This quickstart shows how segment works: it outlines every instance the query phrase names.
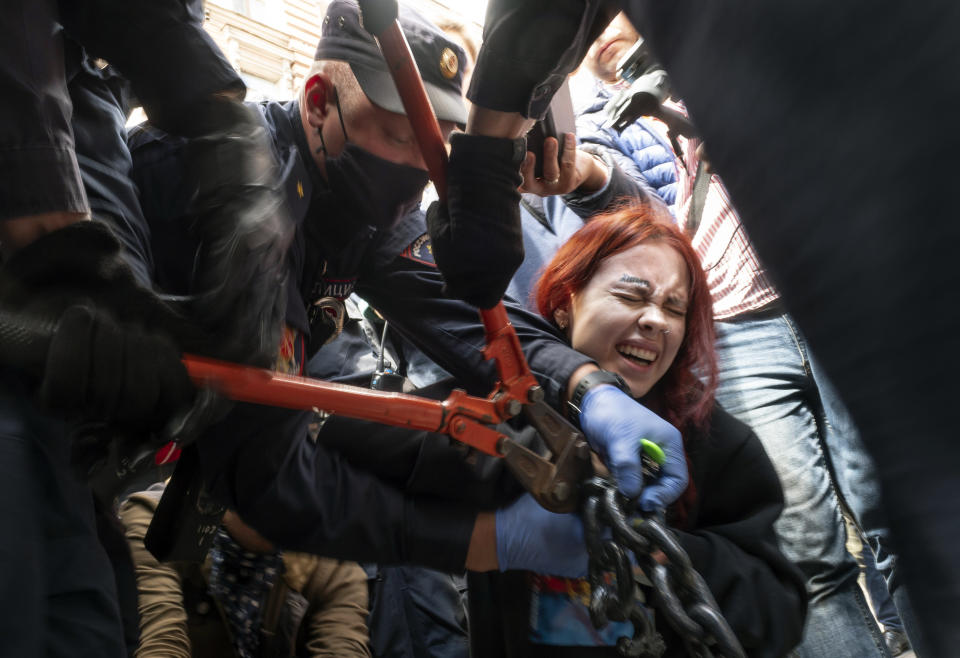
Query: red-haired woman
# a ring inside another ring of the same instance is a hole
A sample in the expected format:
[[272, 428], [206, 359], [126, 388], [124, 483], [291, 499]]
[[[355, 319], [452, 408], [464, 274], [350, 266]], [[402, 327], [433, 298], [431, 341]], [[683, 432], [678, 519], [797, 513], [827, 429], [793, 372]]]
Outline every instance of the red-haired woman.
[[[574, 348], [593, 358], [601, 368], [619, 375], [635, 398], [682, 430], [691, 483], [682, 498], [667, 511], [667, 519], [697, 570], [703, 575], [728, 622], [750, 656], [782, 656], [801, 639], [806, 600], [802, 576], [779, 551], [772, 525], [783, 507], [780, 483], [763, 448], [750, 429], [724, 412], [713, 402], [716, 374], [710, 294], [698, 259], [687, 238], [673, 226], [656, 222], [648, 206], [632, 206], [591, 220], [556, 253], [535, 290], [539, 311], [565, 333]], [[588, 596], [581, 581], [504, 574], [493, 578], [482, 576], [473, 579], [471, 597], [479, 602], [470, 623], [475, 656], [548, 656], [552, 658], [616, 655], [616, 637], [630, 634], [629, 626], [611, 624], [600, 632], [592, 628], [584, 601]], [[682, 641], [657, 617], [657, 627], [667, 642], [667, 655], [685, 655]], [[502, 613], [491, 616], [482, 601], [502, 606]]]

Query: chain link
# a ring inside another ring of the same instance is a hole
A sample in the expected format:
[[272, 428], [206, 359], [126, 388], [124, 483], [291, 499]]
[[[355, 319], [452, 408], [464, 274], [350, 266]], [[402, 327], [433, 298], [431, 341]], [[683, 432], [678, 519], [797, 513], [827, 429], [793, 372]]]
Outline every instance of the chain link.
[[[590, 615], [595, 626], [599, 628], [611, 621], [632, 621], [634, 628], [633, 637], [620, 637], [617, 647], [622, 656], [641, 658], [660, 658], [667, 647], [655, 629], [651, 612], [641, 600], [630, 559], [630, 552], [652, 586], [652, 604], [682, 638], [688, 654], [697, 658], [745, 658], [745, 653], [720, 611], [705, 581], [693, 567], [687, 554], [659, 517], [628, 518], [614, 483], [607, 478], [593, 477], [584, 484], [583, 516], [586, 542], [590, 558], [588, 577], [591, 587]], [[658, 559], [660, 552], [666, 558], [665, 563]], [[606, 576], [612, 573], [612, 583]]]

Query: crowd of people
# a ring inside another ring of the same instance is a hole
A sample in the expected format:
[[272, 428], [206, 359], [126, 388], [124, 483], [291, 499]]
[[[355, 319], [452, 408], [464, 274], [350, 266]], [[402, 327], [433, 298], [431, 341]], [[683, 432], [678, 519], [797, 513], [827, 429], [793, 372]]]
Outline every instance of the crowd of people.
[[[820, 658], [949, 654], [958, 586], [941, 559], [950, 526], [930, 506], [960, 499], [938, 469], [950, 463], [934, 416], [914, 425], [925, 465], [911, 495], [901, 489], [912, 459], [879, 423], [879, 401], [897, 390], [907, 414], [915, 401], [877, 373], [866, 388], [850, 371], [874, 372], [876, 336], [856, 335], [861, 352], [826, 334], [860, 328], [877, 308], [860, 313], [858, 291], [827, 250], [822, 278], [805, 272], [824, 237], [801, 240], [793, 198], [810, 200], [804, 177], [745, 182], [772, 158], [806, 161], [768, 147], [745, 167], [737, 149], [758, 139], [712, 112], [719, 80], [740, 83], [725, 59], [698, 66], [669, 37], [703, 45], [739, 32], [713, 13], [668, 15], [641, 3], [492, 0], [481, 41], [462, 23], [400, 6], [397, 15], [450, 155], [445, 190], [430, 189], [425, 155], [361, 2], [330, 0], [312, 66], [292, 101], [243, 102], [244, 84], [202, 27], [202, 4], [191, 0], [66, 3], [17, 0], [0, 11], [3, 101], [0, 301], [0, 514], [9, 530], [0, 537], [0, 656], [357, 656], [425, 658], [623, 656], [638, 619], [597, 620], [596, 544], [583, 511], [549, 512], [504, 463], [440, 434], [330, 414], [234, 401], [191, 380], [181, 356], [189, 353], [297, 375], [442, 400], [456, 389], [486, 397], [498, 376], [484, 349], [489, 335], [477, 312], [501, 301], [547, 404], [585, 437], [601, 473], [634, 524], [661, 518], [745, 656]], [[664, 611], [663, 575], [679, 567], [673, 555], [653, 554], [629, 579], [655, 641], [644, 656], [703, 655], [704, 646]], [[620, 129], [612, 127], [612, 99], [631, 90], [620, 63], [641, 37], [640, 25], [676, 81], [677, 91]], [[580, 61], [594, 83], [577, 105], [576, 133], [557, 134], [530, 152], [523, 136]], [[495, 430], [534, 453], [547, 454], [536, 423], [519, 415]], [[693, 115], [700, 134], [678, 134], [671, 117]], [[128, 130], [125, 117], [142, 104], [149, 120]], [[777, 112], [754, 102], [761, 131]], [[653, 469], [642, 443], [663, 456]], [[535, 17], [541, 40], [526, 39]], [[865, 569], [870, 602], [857, 580]]]

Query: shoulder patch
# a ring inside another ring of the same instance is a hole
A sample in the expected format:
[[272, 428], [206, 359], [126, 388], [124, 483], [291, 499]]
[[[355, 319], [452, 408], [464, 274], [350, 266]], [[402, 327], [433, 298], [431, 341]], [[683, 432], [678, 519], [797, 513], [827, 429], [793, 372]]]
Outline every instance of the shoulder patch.
[[432, 250], [432, 244], [428, 233], [423, 233], [400, 253], [402, 256], [419, 263], [435, 267], [436, 265]]

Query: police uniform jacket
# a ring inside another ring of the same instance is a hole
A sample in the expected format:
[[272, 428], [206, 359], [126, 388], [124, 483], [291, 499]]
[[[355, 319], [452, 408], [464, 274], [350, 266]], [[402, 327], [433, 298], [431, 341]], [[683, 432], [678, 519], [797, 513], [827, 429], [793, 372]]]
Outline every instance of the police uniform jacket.
[[[211, 428], [200, 442], [203, 464], [213, 487], [248, 523], [284, 548], [381, 563], [414, 562], [451, 570], [463, 567], [476, 507], [430, 497], [405, 496], [400, 489], [348, 464], [337, 454], [305, 438], [313, 415], [238, 403], [226, 420]], [[343, 299], [355, 291], [379, 311], [397, 331], [454, 376], [472, 394], [487, 395], [496, 379], [495, 369], [483, 359], [484, 331], [474, 307], [442, 295], [442, 278], [433, 261], [422, 215], [412, 212], [387, 231], [359, 222], [347, 223], [329, 214], [330, 191], [309, 153], [296, 100], [285, 104], [269, 102], [258, 105], [272, 135], [291, 216], [298, 229], [289, 254], [287, 326], [277, 365], [287, 372], [302, 373], [305, 359], [320, 346], [310, 343], [320, 318], [310, 311], [321, 298]], [[150, 230], [158, 283], [166, 292], [187, 294], [196, 246], [185, 211], [192, 191], [185, 186], [180, 159], [183, 141], [146, 126], [133, 131], [129, 139], [134, 162], [132, 176], [137, 185]], [[534, 373], [544, 388], [547, 401], [558, 405], [570, 374], [590, 359], [568, 347], [548, 322], [510, 302], [507, 310]]]

